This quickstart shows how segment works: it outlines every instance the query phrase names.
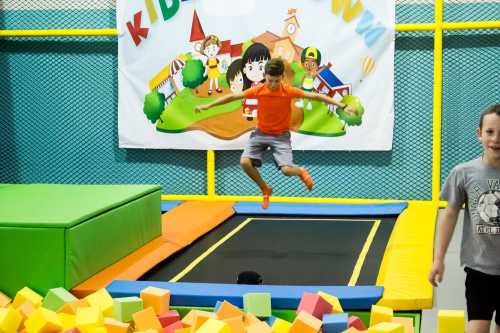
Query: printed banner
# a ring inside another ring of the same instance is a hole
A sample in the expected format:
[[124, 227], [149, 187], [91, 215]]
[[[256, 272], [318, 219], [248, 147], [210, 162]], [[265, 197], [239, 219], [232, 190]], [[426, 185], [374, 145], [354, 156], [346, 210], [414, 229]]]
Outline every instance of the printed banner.
[[117, 0], [118, 52], [118, 119], [119, 146], [123, 148], [222, 149], [242, 149], [255, 126], [259, 111], [258, 101], [249, 99], [224, 104], [199, 113], [195, 112], [195, 106], [206, 104], [231, 92], [240, 92], [261, 82], [264, 78], [264, 65], [271, 58], [280, 57], [286, 61], [284, 82], [302, 89], [324, 94], [355, 107], [355, 114], [346, 113], [343, 109], [317, 101], [298, 99], [292, 102], [291, 134], [293, 148], [303, 150], [391, 150], [394, 120], [394, 42], [395, 0], [368, 1], [362, 0], [130, 0]]

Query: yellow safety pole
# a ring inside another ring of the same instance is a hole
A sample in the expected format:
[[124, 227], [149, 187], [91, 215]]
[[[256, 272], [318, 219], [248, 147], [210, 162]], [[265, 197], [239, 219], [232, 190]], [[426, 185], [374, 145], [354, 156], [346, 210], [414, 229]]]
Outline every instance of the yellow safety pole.
[[435, 30], [435, 24], [433, 23], [429, 23], [427, 24], [396, 24], [395, 29], [398, 32], [421, 31], [431, 31]]
[[441, 131], [442, 109], [442, 56], [443, 32], [442, 28], [443, 20], [443, 0], [435, 0], [435, 21], [434, 44], [434, 78], [433, 101], [433, 135], [432, 180], [432, 202], [439, 202], [440, 181], [441, 161]]
[[207, 194], [210, 199], [215, 199], [215, 194], [216, 196], [215, 189], [215, 155], [214, 150], [211, 149], [207, 151]]
[[500, 28], [500, 21], [477, 21], [475, 22], [447, 22], [443, 23], [443, 30], [455, 30], [476, 29], [491, 29]]
[[117, 36], [118, 34], [117, 29], [49, 29], [45, 30], [0, 30], [0, 37], [63, 37], [67, 36], [71, 37], [84, 36]]

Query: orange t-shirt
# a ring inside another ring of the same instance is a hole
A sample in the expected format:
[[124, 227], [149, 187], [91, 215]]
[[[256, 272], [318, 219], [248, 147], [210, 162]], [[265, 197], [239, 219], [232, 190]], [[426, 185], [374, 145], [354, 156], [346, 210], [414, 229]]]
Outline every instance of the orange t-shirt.
[[256, 98], [258, 101], [257, 128], [267, 134], [278, 135], [290, 129], [291, 121], [291, 100], [294, 98], [302, 98], [304, 94], [302, 90], [282, 83], [281, 86], [275, 90], [270, 90], [264, 82], [254, 87], [250, 88], [243, 92], [243, 97], [249, 99]]

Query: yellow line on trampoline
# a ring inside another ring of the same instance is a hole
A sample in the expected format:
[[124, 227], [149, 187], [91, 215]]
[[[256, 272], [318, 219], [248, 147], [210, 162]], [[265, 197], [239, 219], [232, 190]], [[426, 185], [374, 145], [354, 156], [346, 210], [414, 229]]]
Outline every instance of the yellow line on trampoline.
[[354, 268], [353, 273], [349, 281], [348, 286], [355, 286], [359, 277], [360, 273], [370, 247], [382, 220], [375, 220], [373, 225], [370, 231], [364, 244], [360, 254]]
[[247, 219], [222, 238], [208, 249], [204, 253], [199, 256], [192, 262], [183, 270], [168, 282], [177, 282], [187, 274], [197, 265], [202, 261], [216, 249], [226, 241], [232, 237], [249, 223], [252, 221], [252, 218], [247, 218]]

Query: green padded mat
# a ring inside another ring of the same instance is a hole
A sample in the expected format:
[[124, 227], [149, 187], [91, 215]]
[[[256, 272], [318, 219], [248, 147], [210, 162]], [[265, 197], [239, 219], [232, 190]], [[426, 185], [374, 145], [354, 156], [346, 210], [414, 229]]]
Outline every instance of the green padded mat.
[[161, 236], [161, 195], [159, 186], [151, 185], [89, 185], [27, 184], [21, 185], [0, 186], [0, 268], [2, 272], [0, 280], [0, 290], [12, 297], [22, 287], [27, 286], [42, 294], [53, 288], [62, 287], [70, 289], [157, 237]]

